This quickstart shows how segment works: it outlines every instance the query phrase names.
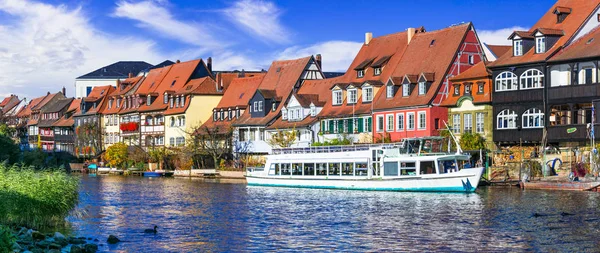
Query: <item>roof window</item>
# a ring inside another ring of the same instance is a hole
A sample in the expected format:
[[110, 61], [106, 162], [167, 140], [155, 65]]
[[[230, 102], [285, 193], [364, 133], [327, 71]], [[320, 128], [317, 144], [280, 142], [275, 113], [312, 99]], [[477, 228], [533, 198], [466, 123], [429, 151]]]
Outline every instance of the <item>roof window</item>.
[[434, 38], [430, 43], [430, 47], [433, 46], [434, 46], [436, 40]]

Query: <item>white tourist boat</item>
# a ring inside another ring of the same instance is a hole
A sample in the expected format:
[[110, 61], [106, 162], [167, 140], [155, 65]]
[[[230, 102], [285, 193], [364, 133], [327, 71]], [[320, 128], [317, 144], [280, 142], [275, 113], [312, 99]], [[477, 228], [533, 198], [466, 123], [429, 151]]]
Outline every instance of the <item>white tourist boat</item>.
[[247, 168], [246, 175], [248, 185], [287, 187], [340, 189], [395, 191], [470, 192], [476, 191], [485, 168], [481, 167], [471, 167], [469, 161], [470, 156], [461, 153], [459, 148], [457, 153], [445, 153], [441, 151], [443, 138], [437, 137], [404, 139], [401, 143], [386, 144], [319, 147], [274, 149], [272, 154], [267, 156], [265, 167]]

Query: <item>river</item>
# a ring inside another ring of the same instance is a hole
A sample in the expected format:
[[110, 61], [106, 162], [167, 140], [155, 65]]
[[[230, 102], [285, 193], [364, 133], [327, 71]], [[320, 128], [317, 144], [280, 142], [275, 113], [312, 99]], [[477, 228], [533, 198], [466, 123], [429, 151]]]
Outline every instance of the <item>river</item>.
[[[100, 251], [123, 252], [305, 252], [334, 251], [370, 252], [411, 251], [419, 252], [438, 251], [467, 252], [600, 252], [600, 230], [599, 193], [590, 192], [526, 191], [515, 188], [483, 187], [473, 194], [435, 193], [371, 192], [335, 190], [254, 187], [239, 181], [222, 181], [194, 179], [124, 177], [118, 176], [92, 177], [82, 176], [78, 211], [84, 211], [83, 215], [69, 217], [72, 234], [101, 239]], [[115, 245], [108, 245], [104, 242], [110, 233], [125, 241]], [[145, 234], [143, 229], [159, 226], [157, 234]]]

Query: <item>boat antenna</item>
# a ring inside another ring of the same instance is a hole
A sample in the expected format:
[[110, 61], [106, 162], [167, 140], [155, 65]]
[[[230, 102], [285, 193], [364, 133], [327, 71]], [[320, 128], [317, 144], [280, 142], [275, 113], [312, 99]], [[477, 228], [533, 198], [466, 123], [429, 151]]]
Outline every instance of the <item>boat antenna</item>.
[[443, 122], [446, 127], [446, 131], [447, 129], [454, 142], [457, 147], [457, 151], [456, 154], [462, 154], [462, 150], [458, 140], [451, 130], [446, 121], [443, 121]]

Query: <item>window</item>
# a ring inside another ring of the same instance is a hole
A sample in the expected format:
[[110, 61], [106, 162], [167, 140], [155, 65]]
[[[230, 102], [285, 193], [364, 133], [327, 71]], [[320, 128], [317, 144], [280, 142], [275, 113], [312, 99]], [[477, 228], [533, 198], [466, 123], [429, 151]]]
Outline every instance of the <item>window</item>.
[[376, 67], [378, 68], [374, 68], [374, 75], [377, 76], [381, 75], [381, 67]]
[[495, 87], [496, 91], [500, 91], [517, 90], [517, 76], [511, 72], [508, 71], [500, 73], [496, 78], [495, 81]]
[[418, 129], [421, 130], [425, 130], [426, 128], [426, 112], [418, 112]]
[[175, 117], [170, 117], [170, 127], [174, 127], [175, 125]]
[[121, 99], [119, 99], [121, 98], [117, 99], [117, 102], [116, 107], [119, 108], [121, 103]]
[[109, 99], [108, 109], [111, 109], [112, 108], [113, 100], [112, 98], [110, 101]]
[[471, 133], [472, 131], [473, 124], [472, 123], [472, 114], [468, 113], [463, 115], [464, 123], [464, 133]]
[[460, 85], [456, 84], [455, 86], [454, 84], [454, 90], [453, 95], [456, 96], [460, 95]]
[[171, 146], [175, 146], [175, 138], [174, 137], [170, 137], [169, 140], [169, 145]]
[[180, 127], [184, 127], [185, 125], [185, 116], [181, 116], [180, 118], [179, 116], [179, 125]]
[[484, 92], [484, 83], [478, 83], [478, 92], [476, 93], [480, 94], [483, 94]]
[[180, 107], [183, 107], [185, 104], [185, 96], [182, 96], [181, 98], [181, 102]]
[[468, 64], [473, 65], [474, 63], [474, 56], [472, 55], [468, 55]]
[[377, 115], [377, 132], [383, 132], [384, 126], [384, 119], [383, 115]]
[[410, 95], [410, 84], [403, 84], [402, 86], [403, 92], [403, 96], [405, 97]]
[[593, 72], [594, 72], [592, 68], [583, 68], [580, 73], [580, 77], [579, 84], [592, 84], [593, 82]]
[[502, 111], [497, 115], [497, 129], [515, 129], [516, 127], [517, 115], [515, 112], [508, 109], [506, 109]]
[[545, 50], [546, 45], [545, 41], [545, 37], [541, 36], [543, 37], [536, 37], [536, 53], [543, 53], [547, 50]]
[[523, 52], [522, 41], [523, 40], [514, 40], [513, 45], [513, 52], [514, 56], [521, 56]]
[[371, 102], [373, 99], [373, 88], [371, 87], [364, 87], [362, 90], [362, 98], [363, 102]]
[[333, 105], [341, 105], [342, 103], [342, 91], [340, 90], [335, 90], [337, 91], [333, 91], [332, 96], [333, 94]]
[[167, 104], [168, 102], [168, 95], [166, 92], [164, 95], [164, 104]]
[[357, 101], [357, 89], [349, 89], [348, 92], [348, 103], [351, 104], [355, 104]]
[[175, 103], [175, 107], [179, 107], [180, 103], [180, 97], [178, 96], [177, 95]]
[[419, 89], [419, 95], [424, 95], [426, 92], [426, 87], [425, 82], [420, 82], [418, 83]]
[[277, 105], [276, 101], [275, 103], [274, 101], [272, 104], [272, 111], [276, 111]]
[[177, 137], [176, 140], [176, 145], [179, 146], [183, 146], [185, 143], [185, 138], [183, 137]]
[[173, 98], [174, 97], [170, 97], [169, 101], [170, 103], [170, 108], [173, 108], [174, 103]]
[[471, 86], [473, 85], [469, 84], [465, 84], [464, 93], [464, 95], [470, 95], [471, 93]]
[[287, 110], [284, 106], [284, 109], [283, 107], [281, 111], [282, 115], [282, 119], [284, 120], [287, 120], [288, 119], [287, 114]]
[[452, 114], [453, 125], [452, 129], [453, 133], [460, 133], [460, 125], [461, 123], [460, 118], [460, 114], [454, 114], [453, 116]]
[[415, 124], [415, 114], [414, 112], [411, 112], [407, 113], [407, 129], [410, 130], [414, 130]]
[[386, 97], [388, 98], [392, 98], [394, 95], [394, 86], [392, 85], [388, 85], [386, 88]]
[[544, 76], [542, 72], [536, 69], [529, 69], [522, 74], [520, 78], [521, 85], [521, 89], [526, 89], [543, 88], [543, 82]]
[[482, 113], [476, 113], [476, 132], [479, 133], [483, 133], [484, 131], [484, 121], [485, 117], [483, 116], [486, 114]]
[[253, 111], [256, 112], [257, 112], [258, 108], [258, 103], [256, 100], [253, 104]]
[[392, 114], [387, 114], [386, 117], [387, 120], [386, 125], [386, 131], [388, 132], [392, 132], [394, 129], [394, 115]]
[[399, 131], [403, 131], [404, 129], [404, 113], [398, 113], [397, 116], [397, 130]]
[[258, 101], [258, 111], [262, 112], [263, 110], [263, 101]]
[[364, 77], [364, 70], [357, 70], [357, 77], [360, 78]]
[[536, 108], [531, 108], [524, 112], [522, 116], [522, 127], [525, 128], [542, 128], [544, 125], [544, 113], [540, 110]]
[[310, 113], [311, 117], [317, 116], [316, 115], [316, 107], [312, 104], [311, 103], [310, 109]]

